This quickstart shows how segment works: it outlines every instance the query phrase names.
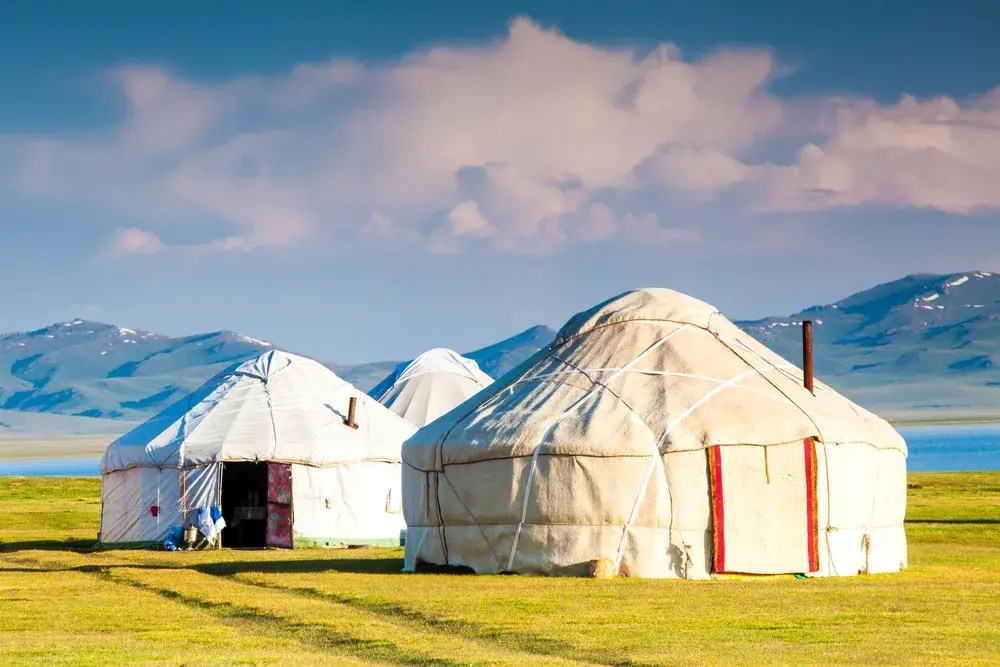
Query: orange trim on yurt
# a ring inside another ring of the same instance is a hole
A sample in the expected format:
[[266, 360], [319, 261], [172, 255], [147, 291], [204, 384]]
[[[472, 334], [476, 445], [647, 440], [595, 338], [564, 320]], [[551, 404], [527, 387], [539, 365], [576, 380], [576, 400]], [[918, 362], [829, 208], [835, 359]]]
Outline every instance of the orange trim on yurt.
[[725, 544], [724, 531], [725, 527], [722, 472], [721, 449], [718, 445], [707, 449], [709, 469], [709, 481], [712, 500], [713, 544], [713, 564], [715, 572], [720, 573], [725, 571]]
[[804, 446], [806, 482], [807, 540], [809, 572], [815, 572], [820, 569], [819, 557], [818, 513], [817, 492], [817, 456], [814, 442], [812, 438], [805, 438]]

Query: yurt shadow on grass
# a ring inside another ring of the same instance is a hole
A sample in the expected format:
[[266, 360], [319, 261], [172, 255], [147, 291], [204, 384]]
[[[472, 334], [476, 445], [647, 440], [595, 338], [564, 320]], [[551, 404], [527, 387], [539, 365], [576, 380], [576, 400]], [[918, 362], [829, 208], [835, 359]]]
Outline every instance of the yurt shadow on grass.
[[890, 425], [819, 382], [807, 390], [802, 371], [748, 336], [706, 303], [669, 290], [649, 289], [624, 293], [570, 319], [550, 345], [460, 408], [425, 426], [403, 445], [403, 485], [407, 526], [405, 569], [470, 569], [478, 573], [657, 577], [697, 579], [741, 575], [835, 576], [898, 571], [908, 562], [903, 524], [906, 500], [906, 445]]
[[399, 546], [405, 530], [401, 507], [400, 470], [400, 443], [415, 431], [413, 427], [315, 361], [274, 350], [223, 371], [199, 389], [109, 445], [102, 462], [102, 506], [99, 544], [109, 547], [160, 547], [173, 529], [195, 523], [216, 507], [226, 522], [221, 535], [222, 546], [242, 548], [332, 546], [343, 545]]
[[402, 565], [402, 558], [386, 557], [386, 550], [379, 550], [378, 557], [366, 558], [346, 558], [342, 556], [331, 558], [255, 561], [235, 561], [194, 565], [190, 567], [202, 573], [218, 576], [226, 576], [244, 574], [305, 574], [331, 572], [362, 574], [396, 575], [401, 573]]

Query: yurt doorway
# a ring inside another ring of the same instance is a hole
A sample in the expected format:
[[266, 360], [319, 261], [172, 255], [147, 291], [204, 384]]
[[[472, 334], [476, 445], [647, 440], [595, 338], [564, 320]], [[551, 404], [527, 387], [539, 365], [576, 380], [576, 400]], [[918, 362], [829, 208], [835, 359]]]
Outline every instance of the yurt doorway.
[[713, 532], [714, 572], [758, 574], [807, 573], [819, 570], [816, 456], [813, 440], [808, 439], [803, 442], [768, 446], [715, 446], [708, 449], [708, 454]]
[[222, 465], [222, 510], [226, 523], [222, 536], [222, 547], [231, 548], [292, 547], [291, 517], [292, 494], [291, 465], [273, 462], [229, 462]]
[[222, 491], [221, 506], [226, 525], [222, 532], [222, 546], [228, 548], [260, 548], [266, 546], [267, 463], [241, 462], [228, 462], [222, 464]]

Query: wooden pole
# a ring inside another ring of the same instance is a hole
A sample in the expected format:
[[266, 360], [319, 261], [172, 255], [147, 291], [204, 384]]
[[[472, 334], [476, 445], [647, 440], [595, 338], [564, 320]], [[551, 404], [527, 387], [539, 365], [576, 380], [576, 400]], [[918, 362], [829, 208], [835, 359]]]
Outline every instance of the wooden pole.
[[815, 394], [814, 388], [813, 349], [812, 324], [812, 320], [803, 320], [802, 325], [803, 359], [804, 387], [811, 393]]
[[349, 400], [349, 405], [348, 416], [344, 423], [348, 426], [354, 429], [358, 429], [358, 425], [355, 420], [357, 399], [356, 397], [352, 396]]

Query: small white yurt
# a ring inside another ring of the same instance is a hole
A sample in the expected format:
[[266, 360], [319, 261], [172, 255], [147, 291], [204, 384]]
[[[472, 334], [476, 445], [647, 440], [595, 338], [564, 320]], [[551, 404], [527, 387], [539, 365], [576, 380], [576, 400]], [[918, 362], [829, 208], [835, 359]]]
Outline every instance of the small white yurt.
[[409, 363], [400, 364], [390, 375], [369, 392], [370, 396], [417, 428], [422, 427], [451, 410], [493, 383], [493, 379], [481, 371], [476, 362], [448, 349], [436, 348], [425, 352]]
[[407, 571], [436, 566], [466, 567], [478, 573], [587, 575], [593, 570], [638, 577], [706, 578], [716, 576], [794, 574], [829, 576], [898, 571], [908, 563], [904, 527], [907, 449], [901, 436], [886, 422], [817, 381], [813, 393], [804, 388], [802, 372], [736, 327], [710, 305], [667, 289], [628, 291], [570, 319], [552, 343], [460, 409], [418, 431], [403, 446], [404, 513], [408, 526], [404, 560]]
[[279, 351], [271, 351], [225, 370], [194, 392], [110, 444], [102, 460], [102, 509], [99, 541], [105, 545], [151, 545], [163, 542], [173, 526], [197, 523], [198, 509], [219, 508], [226, 523], [221, 536], [223, 547], [293, 547], [347, 544], [399, 545], [405, 528], [400, 505], [400, 445], [416, 429], [316, 361]]

